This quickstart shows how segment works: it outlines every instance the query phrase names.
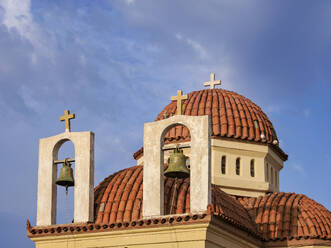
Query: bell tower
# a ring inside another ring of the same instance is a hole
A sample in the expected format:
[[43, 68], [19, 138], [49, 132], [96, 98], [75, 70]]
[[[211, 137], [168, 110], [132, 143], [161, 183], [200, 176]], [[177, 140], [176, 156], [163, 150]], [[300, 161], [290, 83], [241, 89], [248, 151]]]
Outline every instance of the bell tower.
[[[74, 114], [70, 114], [69, 110], [65, 110], [65, 115], [60, 117], [60, 121], [65, 121], [65, 132], [51, 137], [43, 138], [39, 140], [38, 190], [37, 209], [37, 226], [51, 225], [56, 223], [57, 184], [68, 187], [74, 185], [64, 177], [60, 184], [57, 180], [57, 176], [58, 164], [63, 162], [67, 167], [69, 163], [75, 161], [74, 188], [74, 223], [93, 221], [94, 189], [94, 133], [89, 131], [87, 132], [71, 132], [70, 125], [70, 119], [76, 118]], [[58, 152], [61, 146], [67, 141], [71, 141], [74, 145], [75, 157], [65, 161], [58, 161]]]
[[191, 136], [190, 146], [191, 150], [190, 163], [190, 213], [199, 213], [205, 211], [208, 205], [211, 201], [211, 140], [210, 135], [211, 131], [210, 118], [208, 115], [202, 116], [190, 116], [182, 115], [181, 110], [181, 101], [188, 97], [185, 95], [183, 96], [181, 91], [178, 91], [178, 96], [170, 98], [177, 102], [177, 114], [167, 119], [149, 123], [145, 123], [144, 128], [144, 169], [143, 180], [144, 184], [143, 191], [143, 217], [147, 218], [164, 215], [164, 153], [163, 149], [164, 143], [164, 138], [167, 132], [173, 127], [177, 125], [184, 125], [189, 129]]

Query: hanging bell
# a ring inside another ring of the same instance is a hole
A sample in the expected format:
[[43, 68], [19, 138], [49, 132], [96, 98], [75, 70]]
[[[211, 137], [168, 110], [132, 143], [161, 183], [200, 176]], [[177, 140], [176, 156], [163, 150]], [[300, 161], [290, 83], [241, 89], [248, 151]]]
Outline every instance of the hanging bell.
[[186, 161], [187, 157], [183, 154], [183, 150], [176, 147], [173, 153], [172, 155], [171, 153], [169, 165], [165, 172], [164, 173], [165, 176], [175, 178], [184, 178], [188, 177], [190, 173], [187, 167], [186, 166]]
[[56, 184], [62, 186], [66, 187], [66, 189], [69, 187], [74, 186], [73, 169], [72, 170], [69, 160], [68, 162], [68, 158], [66, 158], [62, 168], [61, 168], [59, 177], [56, 181]]

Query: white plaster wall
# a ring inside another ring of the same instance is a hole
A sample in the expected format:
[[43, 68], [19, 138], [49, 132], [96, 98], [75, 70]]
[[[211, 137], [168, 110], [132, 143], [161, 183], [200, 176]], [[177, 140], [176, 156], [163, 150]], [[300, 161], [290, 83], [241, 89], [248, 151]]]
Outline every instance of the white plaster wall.
[[[246, 143], [232, 140], [212, 139], [211, 142], [211, 177], [212, 183], [220, 186], [226, 192], [232, 194], [246, 196], [255, 196], [264, 195], [268, 192], [279, 192], [280, 171], [284, 165], [284, 161], [270, 148], [266, 145], [262, 144], [258, 144]], [[238, 177], [235, 172], [236, 157], [241, 157], [241, 173]], [[226, 173], [224, 176], [221, 172], [221, 158], [224, 154], [226, 157]], [[250, 162], [253, 158], [255, 162], [255, 177], [250, 177]], [[164, 161], [166, 162], [172, 151], [164, 151]], [[190, 157], [191, 152], [191, 148], [184, 148], [184, 154]], [[274, 167], [274, 183], [271, 185], [271, 167]], [[269, 163], [269, 181], [266, 177], [266, 164]], [[184, 147], [189, 145], [189, 142], [178, 143]], [[164, 146], [174, 148], [176, 144], [169, 144]], [[139, 161], [143, 161], [144, 157], [140, 157]]]
[[[278, 155], [271, 150], [267, 145], [259, 144], [252, 144], [234, 141], [224, 140], [214, 140], [212, 142], [212, 182], [215, 184], [220, 186], [227, 193], [245, 196], [256, 196], [263, 195], [267, 192], [275, 192], [279, 190], [279, 184], [276, 183], [276, 172], [279, 176], [279, 172], [283, 167], [283, 162]], [[226, 155], [226, 174], [221, 174], [221, 157]], [[250, 161], [254, 158], [255, 170], [255, 176], [251, 178], [250, 171]], [[240, 175], [236, 175], [236, 158], [240, 157]], [[266, 163], [269, 163], [269, 172], [270, 178], [266, 181]], [[271, 167], [273, 167], [274, 173], [273, 175], [275, 183], [271, 184]]]

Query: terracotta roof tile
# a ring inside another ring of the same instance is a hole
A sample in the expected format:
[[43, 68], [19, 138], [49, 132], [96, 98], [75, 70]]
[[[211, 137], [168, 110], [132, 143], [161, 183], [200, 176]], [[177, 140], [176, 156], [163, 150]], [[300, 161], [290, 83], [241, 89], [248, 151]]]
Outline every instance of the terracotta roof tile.
[[[96, 224], [104, 224], [137, 221], [142, 218], [142, 210], [143, 166], [135, 166], [130, 168], [120, 171], [107, 178], [96, 187], [95, 192], [95, 206], [96, 210], [95, 221]], [[212, 205], [215, 210], [214, 214], [220, 216], [253, 233], [257, 231], [255, 224], [251, 219], [246, 209], [237, 201], [232, 197], [225, 193], [213, 184], [212, 189]], [[165, 177], [164, 197], [165, 211], [166, 214], [184, 214], [190, 212], [190, 179], [177, 179]]]
[[[252, 141], [269, 145], [273, 148], [286, 160], [287, 156], [280, 148], [277, 144], [273, 144], [273, 140], [278, 140], [278, 138], [272, 124], [265, 113], [258, 106], [248, 99], [234, 92], [221, 89], [205, 89], [188, 93], [188, 99], [183, 101], [183, 115], [197, 116], [207, 115], [211, 115], [212, 138], [216, 139], [224, 137], [247, 141]], [[165, 137], [165, 143], [184, 141], [190, 141], [190, 136], [189, 131], [186, 127], [180, 126], [176, 126], [168, 131]], [[165, 112], [171, 116], [176, 114], [176, 102], [172, 100], [161, 112], [157, 117], [155, 121], [164, 119]], [[141, 148], [133, 155], [136, 160], [142, 155], [143, 151]], [[263, 133], [265, 138], [260, 137]]]
[[[165, 225], [172, 226], [175, 224], [180, 225], [211, 222], [211, 214], [202, 213], [192, 215], [188, 214], [172, 216], [166, 216], [162, 218], [141, 219], [138, 221], [123, 222], [111, 223], [97, 224], [99, 223], [78, 223], [64, 224], [45, 226], [40, 226], [32, 227], [28, 219], [27, 221], [26, 227], [27, 231], [27, 236], [31, 238], [34, 237], [52, 236], [77, 234], [91, 232], [105, 232], [130, 229], [143, 228], [160, 227]], [[252, 234], [257, 237], [259, 236]]]
[[266, 196], [257, 198], [241, 197], [236, 198], [245, 207], [253, 220], [258, 224], [260, 232], [265, 240], [299, 239], [303, 238], [314, 238], [331, 239], [331, 212], [311, 199], [304, 195], [292, 193], [274, 193]]
[[[212, 203], [207, 206], [207, 214], [220, 218], [224, 221], [241, 229], [266, 242], [273, 242], [297, 240], [317, 240], [331, 240], [331, 212], [305, 195], [290, 193], [274, 193], [256, 198], [250, 197], [230, 196], [216, 186], [212, 184]], [[190, 183], [189, 178], [181, 179], [165, 178], [164, 202], [166, 214], [176, 214], [176, 216], [168, 216], [161, 218], [142, 220], [143, 196], [143, 166], [135, 166], [115, 173], [102, 181], [95, 189], [95, 219], [94, 223], [59, 225], [32, 228], [28, 221], [27, 226], [28, 236], [38, 236], [71, 233], [78, 233], [90, 231], [96, 231], [119, 230], [123, 228], [130, 228], [156, 226], [163, 224], [181, 223], [188, 221], [196, 222], [204, 218], [206, 214], [198, 215], [190, 215]], [[281, 246], [288, 246], [285, 242]]]

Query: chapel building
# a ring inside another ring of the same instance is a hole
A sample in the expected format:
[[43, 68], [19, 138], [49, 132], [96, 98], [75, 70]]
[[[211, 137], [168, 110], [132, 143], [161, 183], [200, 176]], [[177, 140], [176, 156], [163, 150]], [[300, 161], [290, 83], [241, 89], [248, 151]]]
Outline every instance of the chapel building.
[[[331, 247], [331, 212], [320, 204], [302, 194], [279, 192], [279, 175], [288, 156], [281, 148], [274, 126], [262, 109], [250, 100], [234, 92], [214, 87], [222, 83], [212, 73], [209, 81], [204, 84], [210, 88], [192, 92], [184, 96], [181, 90], [157, 116], [155, 121], [144, 125], [144, 146], [133, 154], [137, 164], [108, 176], [94, 188], [94, 134], [90, 132], [70, 132], [70, 118], [75, 118], [67, 111], [62, 119], [66, 121], [66, 131], [61, 134], [39, 140], [39, 154], [37, 220], [36, 227], [27, 222], [27, 234], [38, 248], [79, 247], [85, 248], [100, 247], [124, 247], [128, 248], [145, 247], [228, 247]], [[56, 224], [56, 211], [57, 185], [61, 185], [57, 178], [57, 165], [63, 163], [68, 170], [71, 162], [75, 162], [74, 184], [74, 207], [73, 223]], [[61, 145], [68, 140], [73, 142], [75, 149], [75, 158], [60, 162], [57, 157]], [[186, 161], [180, 167], [175, 161]]]

